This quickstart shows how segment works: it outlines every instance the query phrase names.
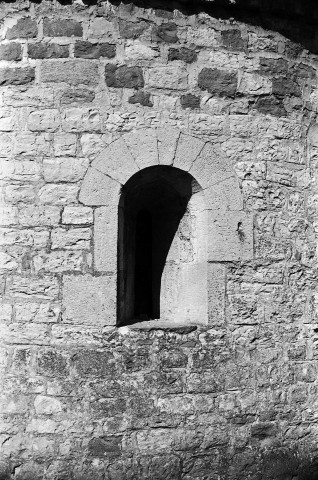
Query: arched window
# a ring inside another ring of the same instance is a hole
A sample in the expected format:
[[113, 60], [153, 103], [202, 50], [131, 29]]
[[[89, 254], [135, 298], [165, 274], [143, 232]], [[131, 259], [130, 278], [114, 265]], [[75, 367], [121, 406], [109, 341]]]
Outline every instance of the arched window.
[[200, 187], [190, 174], [179, 169], [169, 166], [157, 165], [142, 170], [132, 176], [123, 187], [119, 205], [118, 246], [118, 325], [126, 325], [138, 322], [153, 320], [175, 323], [207, 323], [207, 231], [206, 210], [203, 193]]

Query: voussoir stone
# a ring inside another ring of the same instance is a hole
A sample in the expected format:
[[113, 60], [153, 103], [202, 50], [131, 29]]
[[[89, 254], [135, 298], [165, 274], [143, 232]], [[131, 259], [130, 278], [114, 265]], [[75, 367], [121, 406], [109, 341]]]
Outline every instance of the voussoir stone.
[[84, 178], [79, 194], [79, 201], [83, 204], [89, 206], [118, 205], [120, 190], [120, 183], [119, 183], [103, 173], [93, 168], [89, 168]]
[[97, 158], [92, 162], [92, 167], [123, 184], [133, 175], [139, 170], [139, 169], [123, 139], [121, 138], [110, 144], [104, 151], [101, 151]]

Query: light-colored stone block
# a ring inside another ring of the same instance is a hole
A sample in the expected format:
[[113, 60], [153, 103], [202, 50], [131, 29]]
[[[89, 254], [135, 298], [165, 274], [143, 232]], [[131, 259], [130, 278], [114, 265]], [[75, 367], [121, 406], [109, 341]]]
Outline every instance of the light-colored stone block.
[[215, 210], [223, 211], [228, 210], [233, 210], [238, 211], [243, 209], [243, 198], [239, 186], [238, 180], [236, 176], [232, 176], [208, 188], [203, 191], [205, 196], [207, 207], [208, 209]]
[[129, 178], [136, 173], [139, 169], [125, 143], [123, 139], [121, 138], [110, 144], [104, 151], [103, 150], [92, 164], [92, 167], [101, 172], [108, 175], [122, 184], [126, 183]]
[[155, 130], [151, 129], [146, 130], [142, 129], [127, 134], [122, 137], [128, 147], [136, 163], [140, 169], [156, 165], [158, 165], [158, 149], [157, 138]]
[[55, 134], [54, 137], [54, 141], [53, 145], [54, 149], [54, 153], [56, 156], [60, 156], [69, 155], [74, 156], [76, 152], [77, 141], [77, 137], [76, 134], [69, 133], [67, 134]]
[[103, 173], [93, 168], [89, 168], [84, 178], [79, 195], [79, 201], [85, 205], [92, 205], [96, 206], [107, 205], [118, 205], [121, 185], [119, 183]]
[[89, 250], [90, 246], [91, 234], [92, 233], [90, 228], [72, 228], [67, 230], [63, 228], [57, 228], [52, 231], [51, 236], [51, 249], [67, 249], [76, 250], [80, 249]]
[[54, 109], [42, 109], [44, 110], [39, 110], [32, 112], [29, 116], [27, 125], [28, 125], [29, 130], [34, 131], [56, 132], [60, 125], [60, 116], [58, 110]]
[[174, 160], [175, 155], [180, 134], [180, 130], [176, 128], [171, 127], [169, 128], [158, 128], [157, 133], [158, 144], [159, 164], [164, 165], [172, 165]]
[[89, 225], [93, 223], [93, 209], [89, 207], [77, 206], [68, 206], [64, 208], [62, 215], [62, 223], [64, 224], [85, 225]]
[[195, 160], [202, 150], [205, 144], [205, 142], [195, 137], [181, 133], [178, 143], [176, 152], [173, 164], [174, 167], [179, 168], [188, 172]]
[[83, 276], [64, 276], [63, 299], [63, 304], [64, 308], [63, 319], [64, 323], [68, 323], [92, 325], [116, 325], [116, 276], [103, 276], [93, 277], [88, 274]]
[[43, 172], [44, 178], [46, 182], [57, 182], [61, 181], [66, 182], [76, 182], [80, 180], [84, 177], [86, 171], [89, 165], [88, 159], [83, 158], [61, 157], [59, 158], [52, 158], [44, 159], [43, 164]]
[[234, 172], [223, 152], [217, 146], [207, 143], [204, 147], [202, 151], [193, 164], [189, 172], [201, 186], [203, 189], [216, 184], [232, 176]]
[[53, 184], [48, 184], [44, 186], [40, 189], [38, 194], [40, 202], [44, 204], [50, 204], [61, 205], [73, 203], [77, 203], [77, 197], [79, 189], [78, 185], [59, 184], [55, 184], [51, 183]]
[[208, 263], [208, 324], [216, 326], [220, 326], [224, 324], [225, 314], [225, 301], [226, 279], [226, 269], [223, 264], [213, 263]]
[[94, 233], [94, 267], [97, 272], [116, 272], [117, 268], [117, 242], [118, 220], [118, 207], [115, 206], [99, 207], [95, 210]]
[[177, 66], [165, 66], [153, 67], [149, 72], [149, 87], [160, 89], [183, 90], [187, 88], [188, 84], [188, 74], [186, 69], [179, 65]]
[[242, 211], [231, 211], [223, 212], [211, 210], [207, 213], [209, 218], [208, 260], [217, 262], [222, 261], [236, 261], [253, 259], [253, 216]]
[[62, 129], [67, 132], [82, 132], [99, 131], [101, 127], [101, 118], [99, 113], [96, 109], [84, 108], [71, 108], [64, 111], [62, 115]]
[[239, 82], [238, 88], [238, 92], [245, 94], [256, 95], [261, 95], [270, 94], [272, 91], [272, 82], [270, 78], [262, 76], [258, 74], [249, 72], [244, 72]]

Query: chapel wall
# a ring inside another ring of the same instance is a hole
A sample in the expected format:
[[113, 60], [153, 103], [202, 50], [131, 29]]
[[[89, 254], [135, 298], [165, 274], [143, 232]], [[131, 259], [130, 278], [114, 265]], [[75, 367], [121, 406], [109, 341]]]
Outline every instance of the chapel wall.
[[[71, 5], [43, 2], [1, 2], [0, 45], [0, 159], [1, 199], [0, 308], [0, 479], [89, 479], [244, 479], [308, 478], [317, 460], [317, 331], [316, 304], [317, 256], [316, 247], [318, 132], [315, 115], [318, 108], [317, 56], [279, 34], [250, 24], [216, 19], [203, 13], [192, 15], [106, 3], [87, 5], [77, 2]], [[117, 219], [120, 188], [135, 172], [109, 164], [118, 188], [112, 191], [108, 174], [92, 166], [107, 151], [111, 160], [129, 148], [139, 169], [155, 161], [190, 169], [186, 162], [201, 141], [205, 146], [205, 162], [196, 164], [213, 169], [214, 161], [221, 159], [233, 172], [226, 178], [220, 177], [208, 191], [210, 223], [220, 227], [208, 236], [219, 240], [208, 261], [209, 325], [153, 329], [116, 328], [116, 304], [110, 293], [117, 289], [117, 231], [108, 226]]]

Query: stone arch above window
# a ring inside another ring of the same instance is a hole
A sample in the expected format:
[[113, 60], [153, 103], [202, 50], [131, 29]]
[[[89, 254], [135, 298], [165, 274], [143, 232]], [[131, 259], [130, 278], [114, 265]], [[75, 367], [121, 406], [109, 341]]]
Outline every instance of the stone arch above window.
[[[215, 318], [222, 316], [222, 306], [224, 262], [248, 260], [253, 258], [253, 217], [244, 211], [242, 198], [238, 179], [230, 162], [219, 146], [190, 135], [172, 127], [154, 129], [142, 129], [125, 134], [100, 152], [87, 171], [80, 190], [79, 200], [82, 204], [95, 207], [94, 228], [94, 245], [93, 274], [100, 277], [117, 275], [118, 235], [118, 216], [124, 187], [133, 178], [142, 178], [143, 172], [155, 167], [162, 167], [183, 172], [195, 180], [204, 199], [205, 233], [207, 280], [206, 292], [207, 304], [207, 314], [202, 323], [215, 323]], [[113, 303], [117, 301], [117, 286], [111, 292]], [[198, 319], [194, 319], [194, 323], [200, 323]], [[112, 324], [116, 323], [115, 317]]]

